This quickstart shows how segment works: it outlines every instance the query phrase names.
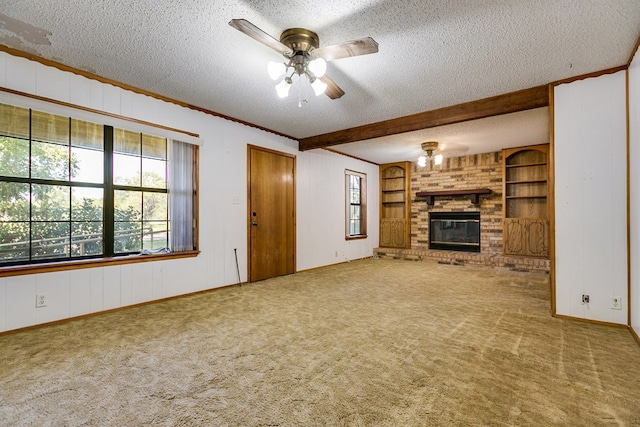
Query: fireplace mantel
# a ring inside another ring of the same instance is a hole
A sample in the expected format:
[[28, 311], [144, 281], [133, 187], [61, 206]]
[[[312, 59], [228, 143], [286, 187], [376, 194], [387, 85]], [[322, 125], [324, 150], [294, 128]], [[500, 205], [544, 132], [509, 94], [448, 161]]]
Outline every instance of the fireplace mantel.
[[417, 191], [416, 196], [420, 198], [425, 197], [427, 205], [434, 205], [434, 198], [437, 196], [450, 196], [467, 195], [471, 196], [471, 202], [474, 204], [479, 204], [480, 200], [480, 195], [484, 194], [488, 194], [492, 193], [492, 190], [488, 188], [481, 188], [477, 189], [453, 190], [428, 191], [418, 192]]

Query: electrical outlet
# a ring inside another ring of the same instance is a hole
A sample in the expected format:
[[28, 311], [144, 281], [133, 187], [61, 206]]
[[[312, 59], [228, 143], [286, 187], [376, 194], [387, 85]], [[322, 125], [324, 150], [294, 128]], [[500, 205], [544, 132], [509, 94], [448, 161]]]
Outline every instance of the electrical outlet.
[[589, 304], [589, 299], [590, 301], [589, 295], [587, 295], [583, 294], [582, 297], [582, 304]]
[[36, 297], [36, 308], [46, 307], [47, 305], [47, 295], [45, 294], [37, 294]]
[[618, 296], [613, 296], [611, 297], [610, 308], [612, 309], [621, 310], [622, 308], [622, 302], [620, 297]]

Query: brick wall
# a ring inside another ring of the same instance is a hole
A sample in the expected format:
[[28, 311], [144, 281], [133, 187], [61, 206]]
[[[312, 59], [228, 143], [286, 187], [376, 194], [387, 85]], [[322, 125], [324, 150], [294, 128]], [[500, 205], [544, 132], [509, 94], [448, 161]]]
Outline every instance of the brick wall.
[[[520, 271], [538, 271], [549, 272], [549, 259], [504, 256], [502, 246], [502, 152], [495, 152], [444, 159], [442, 165], [436, 166], [430, 161], [426, 167], [419, 167], [416, 162], [412, 164], [410, 195], [411, 199], [411, 249], [394, 249], [380, 248], [375, 251], [377, 256], [418, 260], [433, 259], [443, 263], [485, 265]], [[428, 250], [429, 212], [442, 212], [444, 211], [480, 211], [481, 223], [481, 253], [474, 253]], [[424, 198], [416, 198], [416, 192], [426, 191], [473, 189], [488, 188], [492, 190], [491, 194], [480, 196], [480, 203], [474, 206], [469, 196], [436, 196], [434, 206], [428, 206]]]
[[[480, 211], [481, 223], [481, 253], [488, 255], [502, 253], [502, 169], [501, 152], [497, 152], [444, 159], [441, 165], [435, 167], [431, 161], [423, 169], [413, 162], [412, 167], [411, 184], [410, 193], [412, 198], [411, 209], [411, 248], [428, 250], [428, 222], [429, 212], [474, 211]], [[480, 203], [476, 205], [472, 204], [469, 196], [459, 196], [435, 197], [435, 202], [433, 206], [428, 206], [424, 199], [419, 199], [415, 196], [416, 192], [425, 191], [475, 189], [478, 188], [488, 188], [492, 190], [492, 194], [480, 196]]]

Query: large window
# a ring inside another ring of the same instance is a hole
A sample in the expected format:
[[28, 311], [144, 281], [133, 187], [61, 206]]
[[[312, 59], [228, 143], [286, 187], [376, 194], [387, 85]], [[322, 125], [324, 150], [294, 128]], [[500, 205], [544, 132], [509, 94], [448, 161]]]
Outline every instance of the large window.
[[[171, 142], [165, 138], [18, 107], [0, 104], [0, 266], [87, 258], [108, 257], [116, 255], [173, 250], [169, 233], [194, 234], [192, 227], [171, 230], [168, 171], [170, 160], [168, 154]], [[189, 205], [193, 205], [193, 191], [184, 197]], [[180, 250], [194, 250], [192, 237], [191, 246], [182, 244]], [[191, 177], [193, 163], [189, 163], [187, 173]]]
[[346, 238], [361, 238], [366, 237], [366, 175], [361, 173], [348, 170], [345, 170], [346, 217]]

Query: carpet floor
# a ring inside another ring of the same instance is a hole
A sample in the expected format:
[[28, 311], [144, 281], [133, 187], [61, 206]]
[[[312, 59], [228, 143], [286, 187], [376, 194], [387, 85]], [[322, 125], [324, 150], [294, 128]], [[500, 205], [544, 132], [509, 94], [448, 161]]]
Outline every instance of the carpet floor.
[[534, 426], [640, 426], [640, 348], [628, 330], [550, 317], [549, 276], [399, 260], [367, 259], [89, 317], [0, 337], [0, 426]]

